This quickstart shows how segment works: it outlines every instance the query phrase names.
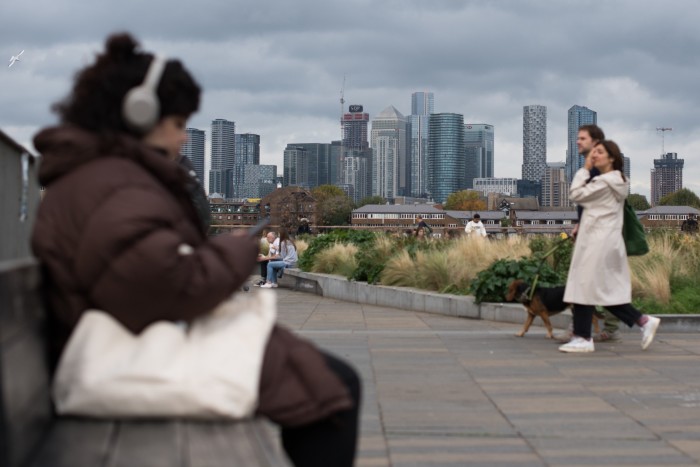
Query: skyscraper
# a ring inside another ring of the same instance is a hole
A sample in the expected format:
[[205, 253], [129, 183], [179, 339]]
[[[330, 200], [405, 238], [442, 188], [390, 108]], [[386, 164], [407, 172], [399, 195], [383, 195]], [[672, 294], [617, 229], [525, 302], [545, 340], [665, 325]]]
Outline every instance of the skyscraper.
[[626, 178], [630, 182], [628, 190], [628, 194], [631, 193], [631, 161], [629, 157], [624, 156], [624, 154], [622, 154], [624, 163], [624, 167], [623, 171]]
[[407, 151], [407, 192], [413, 197], [426, 197], [428, 190], [428, 135], [430, 114], [434, 113], [434, 96], [432, 92], [416, 92], [412, 94], [411, 114], [408, 118], [408, 125], [409, 141]]
[[331, 177], [331, 144], [327, 143], [294, 143], [287, 145], [299, 148], [304, 148], [306, 152], [307, 176], [308, 188], [313, 188], [318, 186], [332, 183], [331, 179], [335, 180], [335, 177]]
[[233, 177], [234, 173], [235, 153], [235, 122], [222, 119], [214, 119], [211, 125], [211, 162], [209, 184], [209, 193], [219, 193], [226, 197], [232, 197]]
[[548, 163], [543, 175], [541, 187], [541, 206], [548, 207], [564, 207], [569, 206], [569, 183], [566, 178], [566, 165], [564, 162]]
[[654, 167], [651, 171], [651, 205], [656, 206], [662, 198], [683, 188], [683, 182], [682, 175], [684, 163], [684, 159], [678, 159], [677, 153], [667, 153], [659, 159], [654, 159]]
[[328, 183], [334, 185], [338, 185], [342, 184], [341, 146], [341, 140], [336, 140], [331, 142], [330, 157], [329, 161], [328, 174]]
[[342, 122], [343, 134], [343, 150], [365, 150], [369, 149], [368, 132], [369, 114], [363, 112], [363, 106], [359, 105], [349, 105], [350, 111], [344, 114]]
[[342, 176], [341, 185], [352, 198], [356, 202], [370, 195], [372, 178], [371, 169], [371, 150], [369, 146], [368, 133], [369, 114], [363, 112], [363, 105], [350, 105], [348, 113], [343, 114], [342, 124], [343, 136], [341, 148], [341, 170]]
[[429, 178], [429, 193], [436, 202], [444, 203], [449, 195], [454, 192], [466, 189], [466, 174], [463, 115], [452, 113], [437, 113], [430, 116], [429, 131], [429, 145], [428, 156]]
[[233, 186], [233, 197], [238, 198], [249, 197], [243, 193], [243, 186], [246, 182], [245, 177], [245, 170], [248, 165], [260, 165], [260, 136], [256, 134], [247, 133], [245, 134], [235, 134], [235, 156]]
[[373, 119], [371, 133], [372, 161], [372, 195], [377, 195], [388, 199], [405, 194], [406, 182], [406, 130], [407, 122], [405, 117], [393, 106], [389, 106], [380, 113]]
[[283, 175], [284, 179], [283, 186], [297, 186], [309, 188], [308, 171], [308, 154], [306, 148], [288, 144], [284, 151], [283, 160]]
[[566, 171], [567, 181], [571, 182], [575, 173], [584, 165], [584, 157], [578, 153], [577, 140], [579, 127], [589, 124], [597, 124], [597, 113], [594, 111], [583, 106], [575, 105], [568, 110], [568, 143], [566, 157]]
[[425, 91], [427, 92], [414, 92], [412, 96], [411, 115], [428, 115], [434, 113], [434, 93]]
[[465, 124], [466, 177], [467, 188], [474, 188], [473, 181], [476, 178], [493, 178], [494, 174], [494, 126], [487, 124]]
[[547, 143], [547, 110], [546, 106], [538, 105], [523, 106], [523, 152], [522, 179], [539, 182], [542, 178], [547, 165], [546, 161]]
[[277, 165], [265, 165], [249, 164], [244, 167], [245, 172], [241, 198], [263, 198], [276, 189]]
[[187, 128], [187, 140], [181, 149], [181, 154], [186, 157], [191, 161], [200, 183], [203, 187], [205, 179], [204, 177], [205, 169], [205, 131], [193, 128]]

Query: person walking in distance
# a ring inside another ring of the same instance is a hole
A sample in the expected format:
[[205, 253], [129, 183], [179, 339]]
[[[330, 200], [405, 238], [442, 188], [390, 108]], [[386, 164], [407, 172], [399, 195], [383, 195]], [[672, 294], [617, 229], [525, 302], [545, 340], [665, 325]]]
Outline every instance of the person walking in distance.
[[[586, 161], [585, 166], [576, 173], [570, 189], [570, 199], [584, 207], [579, 230], [567, 279], [564, 301], [573, 305], [574, 330], [571, 341], [559, 347], [559, 351], [582, 353], [594, 351], [594, 344], [591, 338], [591, 325], [595, 305], [602, 305], [629, 326], [638, 325], [642, 332], [642, 350], [647, 349], [652, 342], [660, 322], [658, 318], [642, 314], [631, 305], [631, 282], [626, 250], [622, 234], [624, 202], [628, 192], [629, 184], [623, 173], [623, 159], [618, 146], [612, 141], [604, 140], [597, 143]], [[590, 171], [594, 166], [601, 173], [588, 182]]]
[[485, 238], [487, 234], [485, 227], [481, 221], [480, 215], [477, 213], [475, 213], [472, 219], [467, 224], [465, 228], [465, 232], [467, 236], [471, 236]]
[[[577, 149], [580, 154], [587, 158], [596, 144], [605, 139], [604, 131], [598, 126], [594, 124], [590, 124], [579, 127], [577, 139]], [[619, 331], [620, 322], [616, 317], [606, 310], [601, 311], [604, 323], [603, 329], [598, 335], [594, 336], [594, 341], [598, 342], [615, 341], [621, 340], [621, 335]], [[582, 214], [584, 209], [581, 205], [577, 205], [578, 222], [572, 232], [572, 237], [576, 239]], [[594, 166], [590, 169], [590, 176], [586, 182], [587, 183], [594, 177], [600, 174], [599, 170]], [[571, 339], [571, 331], [560, 340], [567, 341]]]
[[689, 213], [687, 217], [684, 221], [681, 226], [681, 231], [690, 234], [694, 234], [698, 232], [698, 222], [695, 218], [695, 216], [693, 213]]
[[424, 221], [423, 217], [419, 214], [416, 218], [417, 224], [416, 228], [414, 230], [416, 233], [419, 228], [423, 228], [425, 236], [431, 236], [433, 231], [432, 227]]

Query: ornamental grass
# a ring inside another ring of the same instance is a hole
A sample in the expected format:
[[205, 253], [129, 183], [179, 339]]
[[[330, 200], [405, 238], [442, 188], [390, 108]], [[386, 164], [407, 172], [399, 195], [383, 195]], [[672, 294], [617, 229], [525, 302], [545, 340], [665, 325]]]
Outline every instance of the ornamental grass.
[[527, 240], [520, 237], [513, 237], [505, 239], [488, 240], [475, 237], [462, 237], [450, 241], [446, 248], [415, 252], [415, 257], [411, 257], [407, 252], [402, 252], [388, 261], [381, 276], [381, 284], [386, 285], [394, 285], [446, 292], [466, 293], [471, 282], [478, 273], [499, 259], [516, 259], [530, 254]]
[[341, 275], [346, 276], [351, 275], [357, 267], [356, 253], [358, 252], [357, 246], [350, 244], [335, 243], [335, 244], [317, 254], [311, 272]]

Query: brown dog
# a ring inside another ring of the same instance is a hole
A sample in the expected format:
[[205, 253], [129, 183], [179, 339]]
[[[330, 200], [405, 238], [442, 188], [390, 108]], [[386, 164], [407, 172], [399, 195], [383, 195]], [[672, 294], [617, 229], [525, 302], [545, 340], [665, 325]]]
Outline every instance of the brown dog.
[[[529, 299], [529, 293], [530, 285], [521, 280], [514, 280], [509, 286], [508, 292], [506, 296], [506, 301], [518, 301], [524, 305], [528, 313], [527, 318], [521, 331], [515, 335], [521, 338], [528, 331], [537, 315], [541, 318], [547, 330], [547, 338], [553, 338], [553, 331], [549, 316], [557, 314], [571, 306], [563, 301], [565, 287], [553, 287], [549, 288], [541, 287], [536, 288], [531, 301]], [[599, 334], [599, 327], [598, 318], [594, 314], [593, 321], [594, 331]]]

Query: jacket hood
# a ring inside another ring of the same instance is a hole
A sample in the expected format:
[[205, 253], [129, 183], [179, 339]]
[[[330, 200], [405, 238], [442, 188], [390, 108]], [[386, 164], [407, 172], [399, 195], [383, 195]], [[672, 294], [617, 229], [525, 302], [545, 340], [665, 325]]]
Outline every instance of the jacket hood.
[[623, 180], [622, 173], [616, 169], [605, 174], [598, 175], [596, 178], [601, 181], [607, 184], [612, 190], [615, 195], [617, 199], [624, 199], [627, 197], [629, 189], [629, 180]]
[[156, 150], [148, 147], [135, 138], [125, 135], [117, 135], [107, 138], [86, 130], [73, 126], [65, 125], [42, 130], [34, 138], [34, 144], [36, 148], [42, 155], [39, 171], [39, 181], [44, 186], [48, 186], [56, 180], [85, 164], [104, 157], [117, 157], [133, 160], [144, 167], [167, 185], [182, 185], [186, 180], [188, 174], [180, 168], [178, 163], [172, 161]]

